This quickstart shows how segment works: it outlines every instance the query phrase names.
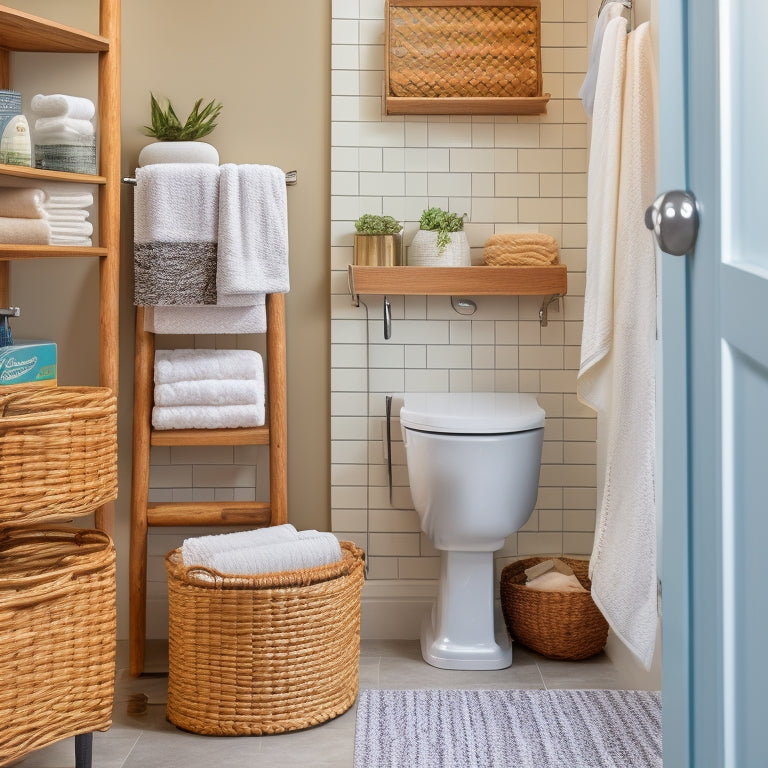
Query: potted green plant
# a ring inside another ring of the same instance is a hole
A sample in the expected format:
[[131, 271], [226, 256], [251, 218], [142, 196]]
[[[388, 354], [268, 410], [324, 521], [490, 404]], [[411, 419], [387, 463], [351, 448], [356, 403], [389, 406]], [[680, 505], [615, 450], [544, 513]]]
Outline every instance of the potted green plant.
[[402, 225], [391, 216], [370, 214], [364, 214], [355, 221], [354, 258], [354, 265], [396, 266], [402, 264], [402, 248], [401, 235]]
[[212, 100], [203, 107], [203, 98], [197, 100], [184, 122], [180, 120], [170, 100], [166, 99], [162, 103], [151, 92], [150, 109], [152, 122], [144, 127], [145, 134], [158, 140], [144, 147], [139, 156], [139, 166], [164, 162], [198, 162], [219, 164], [219, 156], [214, 146], [199, 140], [210, 134], [216, 126], [223, 105]]
[[420, 220], [420, 229], [416, 232], [408, 253], [408, 264], [414, 266], [471, 266], [470, 250], [464, 227], [464, 215], [455, 214], [436, 207], [423, 210]]

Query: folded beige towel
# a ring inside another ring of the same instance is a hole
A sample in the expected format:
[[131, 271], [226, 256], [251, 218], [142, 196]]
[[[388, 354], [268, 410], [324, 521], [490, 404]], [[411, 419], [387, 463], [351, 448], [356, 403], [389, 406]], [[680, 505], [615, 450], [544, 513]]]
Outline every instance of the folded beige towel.
[[542, 591], [573, 592], [585, 592], [587, 591], [573, 574], [569, 575], [564, 574], [557, 571], [551, 570], [526, 583], [526, 586], [531, 589]]
[[38, 219], [45, 218], [46, 214], [43, 205], [47, 196], [43, 189], [15, 187], [0, 188], [0, 217]]
[[51, 235], [50, 227], [46, 220], [42, 219], [0, 217], [0, 243], [25, 245], [29, 244], [40, 245], [49, 244]]
[[484, 249], [484, 261], [486, 265], [495, 266], [518, 266], [559, 264], [559, 247], [555, 238], [549, 235], [536, 233], [509, 233], [492, 235], [487, 239]]

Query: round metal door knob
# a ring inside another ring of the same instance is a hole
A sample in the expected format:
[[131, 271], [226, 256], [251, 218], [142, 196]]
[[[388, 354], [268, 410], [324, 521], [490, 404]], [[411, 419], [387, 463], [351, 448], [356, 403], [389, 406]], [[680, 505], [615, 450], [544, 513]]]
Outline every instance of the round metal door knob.
[[680, 256], [692, 252], [695, 246], [699, 227], [699, 218], [696, 200], [692, 193], [680, 190], [674, 190], [662, 193], [646, 211], [645, 221], [647, 228], [653, 231], [661, 250], [672, 255]]

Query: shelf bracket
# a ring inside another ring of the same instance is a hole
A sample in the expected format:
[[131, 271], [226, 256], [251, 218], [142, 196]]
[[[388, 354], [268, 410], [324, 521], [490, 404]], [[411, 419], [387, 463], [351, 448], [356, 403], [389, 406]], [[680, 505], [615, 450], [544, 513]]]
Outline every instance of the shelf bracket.
[[562, 298], [562, 294], [555, 294], [544, 297], [539, 312], [540, 327], [546, 327], [548, 324], [548, 313], [549, 307], [552, 303], [557, 302], [556, 312], [560, 310], [560, 299]]

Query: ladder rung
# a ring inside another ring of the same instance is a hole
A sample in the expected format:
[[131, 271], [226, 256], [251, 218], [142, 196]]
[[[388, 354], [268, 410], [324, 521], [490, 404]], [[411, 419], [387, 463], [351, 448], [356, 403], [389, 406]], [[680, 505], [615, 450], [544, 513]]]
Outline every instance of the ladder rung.
[[229, 429], [203, 429], [151, 430], [150, 437], [150, 444], [156, 446], [206, 446], [229, 445], [269, 445], [269, 426]]
[[218, 525], [250, 525], [256, 527], [269, 526], [271, 517], [270, 503], [257, 501], [246, 502], [191, 502], [151, 503], [147, 505], [147, 525], [152, 526], [195, 526]]

